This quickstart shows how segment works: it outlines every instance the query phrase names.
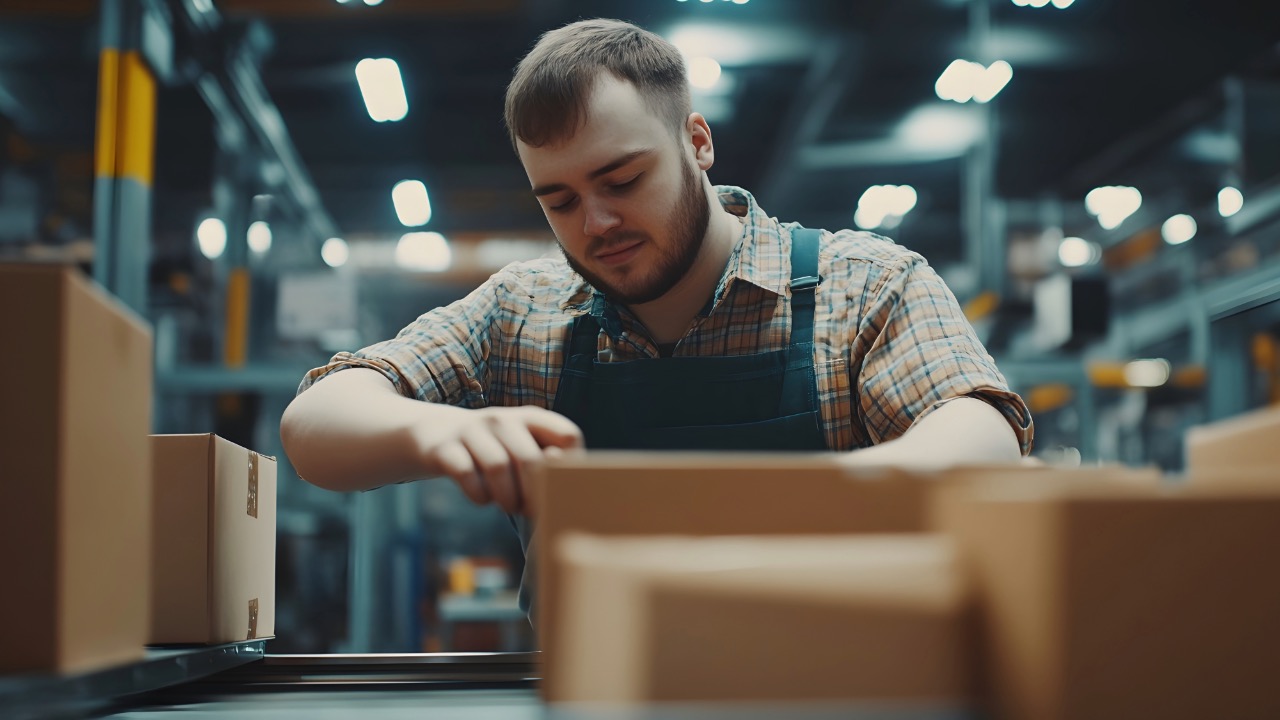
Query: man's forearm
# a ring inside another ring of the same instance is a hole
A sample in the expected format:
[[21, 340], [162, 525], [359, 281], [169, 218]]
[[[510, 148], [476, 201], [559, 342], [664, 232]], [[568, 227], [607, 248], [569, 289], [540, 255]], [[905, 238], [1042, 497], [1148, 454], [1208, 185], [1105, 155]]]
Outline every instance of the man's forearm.
[[357, 368], [340, 372], [323, 379], [294, 399], [281, 419], [281, 437], [284, 449], [295, 468], [304, 479], [323, 488], [343, 491], [368, 489], [434, 474], [418, 453], [414, 430], [448, 423], [452, 414], [467, 411], [449, 406], [424, 403], [401, 396], [383, 376], [372, 370]]
[[1021, 450], [1016, 436], [1005, 418], [997, 409], [979, 399], [964, 397], [949, 402], [917, 422], [900, 438], [869, 448], [850, 452], [844, 460], [851, 466], [889, 466], [931, 468], [971, 464], [1017, 462], [1021, 456]]

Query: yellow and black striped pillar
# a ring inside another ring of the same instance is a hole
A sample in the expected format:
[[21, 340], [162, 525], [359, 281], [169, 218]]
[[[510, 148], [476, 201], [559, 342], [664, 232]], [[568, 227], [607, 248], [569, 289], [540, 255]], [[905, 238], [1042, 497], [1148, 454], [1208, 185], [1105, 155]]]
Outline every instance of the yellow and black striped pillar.
[[142, 0], [101, 0], [100, 53], [95, 164], [94, 228], [95, 234], [94, 279], [145, 317], [150, 243], [150, 209], [154, 164], [156, 109], [156, 78], [143, 57], [139, 46]]

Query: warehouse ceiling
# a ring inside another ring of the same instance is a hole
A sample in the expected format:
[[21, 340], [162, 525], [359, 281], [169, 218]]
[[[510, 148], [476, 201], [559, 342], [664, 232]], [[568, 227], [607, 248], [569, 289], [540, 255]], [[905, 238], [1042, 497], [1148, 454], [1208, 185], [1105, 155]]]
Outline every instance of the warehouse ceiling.
[[[938, 76], [954, 58], [980, 59], [971, 41], [969, 4], [960, 0], [591, 0], [385, 0], [376, 6], [331, 0], [214, 0], [233, 29], [261, 19], [273, 38], [261, 70], [266, 85], [335, 225], [348, 236], [400, 233], [389, 190], [399, 179], [418, 178], [431, 190], [434, 230], [538, 234], [546, 227], [501, 125], [502, 98], [512, 68], [542, 31], [584, 17], [622, 17], [707, 50], [723, 67], [728, 91], [694, 101], [710, 116], [718, 153], [711, 180], [752, 188], [769, 213], [813, 226], [850, 227], [860, 193], [875, 183], [911, 184], [919, 191], [920, 206], [895, 234], [938, 263], [960, 259], [961, 154], [948, 139], [968, 127], [973, 106], [944, 102], [933, 93]], [[1248, 0], [1078, 0], [1065, 10], [1017, 6], [1009, 0], [991, 0], [986, 60], [1005, 59], [1013, 68], [1013, 79], [993, 103], [998, 131], [995, 186], [1002, 197], [1032, 199], [1053, 195], [1084, 197], [1096, 159], [1125, 137], [1159, 121], [1231, 73], [1274, 72], [1280, 37], [1280, 6]], [[0, 0], [0, 112], [34, 145], [91, 151], [95, 93], [96, 3], [79, 0]], [[157, 153], [157, 234], [189, 232], [197, 207], [208, 207], [215, 148], [210, 114], [191, 87], [172, 87], [161, 91]], [[410, 106], [401, 122], [375, 124], [365, 110], [352, 69], [363, 57], [391, 57], [400, 64]]]

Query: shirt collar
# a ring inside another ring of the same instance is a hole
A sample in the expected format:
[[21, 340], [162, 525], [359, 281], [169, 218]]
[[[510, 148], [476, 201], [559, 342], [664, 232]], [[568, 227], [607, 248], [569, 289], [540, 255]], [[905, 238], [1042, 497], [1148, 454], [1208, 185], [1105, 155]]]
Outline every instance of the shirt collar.
[[722, 286], [726, 286], [733, 279], [741, 279], [765, 290], [780, 295], [785, 295], [789, 284], [789, 262], [783, 262], [783, 247], [780, 224], [763, 210], [748, 191], [734, 186], [715, 186], [722, 206], [727, 212], [745, 219], [743, 233], [729, 260]]

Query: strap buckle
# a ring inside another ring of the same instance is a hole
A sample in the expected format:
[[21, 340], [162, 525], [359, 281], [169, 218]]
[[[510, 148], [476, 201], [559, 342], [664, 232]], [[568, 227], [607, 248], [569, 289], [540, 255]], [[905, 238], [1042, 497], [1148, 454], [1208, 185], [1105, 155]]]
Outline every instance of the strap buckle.
[[792, 292], [811, 291], [815, 289], [821, 281], [821, 277], [810, 275], [792, 279], [790, 283], [790, 288]]

